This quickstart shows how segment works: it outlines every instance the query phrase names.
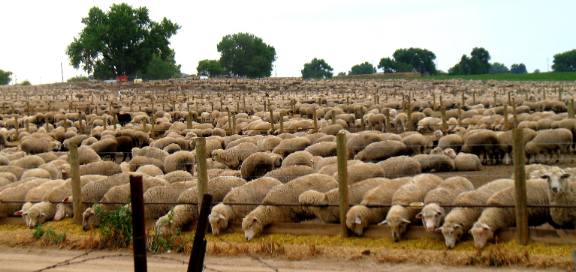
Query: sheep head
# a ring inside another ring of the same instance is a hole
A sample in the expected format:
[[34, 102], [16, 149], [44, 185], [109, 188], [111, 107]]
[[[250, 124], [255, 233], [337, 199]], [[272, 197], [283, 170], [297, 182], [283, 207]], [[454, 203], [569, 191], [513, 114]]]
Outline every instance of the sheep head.
[[440, 226], [445, 215], [445, 210], [441, 206], [436, 203], [430, 203], [425, 206], [420, 213], [419, 212], [416, 216], [417, 219], [421, 219], [424, 227], [427, 232], [433, 232], [436, 228]]
[[378, 224], [381, 225], [386, 224], [390, 229], [391, 234], [394, 242], [398, 242], [403, 234], [407, 231], [407, 226], [411, 223], [409, 219], [404, 217], [405, 212], [407, 208], [403, 207], [400, 205], [393, 205], [390, 209], [385, 220]]
[[445, 223], [445, 224], [436, 230], [441, 231], [444, 238], [446, 247], [450, 248], [450, 249], [455, 247], [456, 243], [460, 240], [464, 233], [464, 228], [462, 224], [454, 223]]
[[550, 192], [554, 194], [567, 192], [569, 189], [568, 179], [570, 176], [570, 174], [565, 172], [565, 171], [558, 167], [552, 167], [544, 171], [541, 178], [547, 181], [549, 186]]
[[476, 222], [471, 229], [470, 232], [472, 234], [474, 241], [474, 245], [477, 249], [481, 249], [485, 247], [488, 241], [492, 240], [494, 237], [494, 232], [491, 227], [484, 223], [478, 222]]

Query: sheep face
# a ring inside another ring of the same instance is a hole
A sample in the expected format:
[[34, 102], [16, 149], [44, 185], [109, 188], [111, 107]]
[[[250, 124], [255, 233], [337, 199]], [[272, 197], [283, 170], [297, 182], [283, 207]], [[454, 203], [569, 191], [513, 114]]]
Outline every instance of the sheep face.
[[394, 242], [398, 242], [401, 238], [402, 234], [406, 232], [407, 227], [411, 222], [406, 218], [402, 217], [402, 209], [406, 209], [399, 205], [395, 205], [391, 207], [391, 208], [385, 220], [378, 224], [380, 225], [385, 224], [390, 228], [391, 235]]
[[83, 230], [86, 231], [96, 227], [99, 226], [100, 222], [100, 218], [96, 215], [96, 213], [95, 209], [91, 207], [92, 208], [88, 208], [84, 211], [82, 216], [83, 222], [82, 221], [83, 226]]
[[73, 210], [71, 205], [66, 203], [59, 203], [57, 204], [56, 205], [56, 210], [55, 215], [53, 220], [58, 221], [59, 221], [65, 218], [72, 217], [73, 215]]
[[462, 225], [453, 223], [451, 224], [445, 224], [441, 227], [437, 229], [441, 231], [445, 241], [445, 245], [450, 249], [455, 247], [456, 243], [460, 240], [464, 233], [464, 229]]
[[485, 247], [488, 241], [492, 240], [494, 236], [494, 233], [490, 226], [484, 223], [476, 222], [470, 231], [473, 237], [474, 241], [474, 245], [477, 249], [481, 249]]
[[29, 228], [33, 228], [45, 222], [49, 219], [47, 214], [43, 212], [38, 211], [34, 209], [31, 209], [23, 213], [23, 218], [25, 219], [26, 223], [26, 224]]
[[258, 235], [262, 233], [264, 227], [260, 219], [251, 214], [248, 214], [243, 220], [242, 224], [242, 228], [244, 232], [246, 240], [250, 241], [251, 240]]
[[569, 189], [568, 179], [571, 175], [569, 173], [565, 173], [563, 170], [557, 167], [553, 167], [555, 168], [549, 169], [553, 171], [550, 171], [542, 175], [541, 178], [547, 181], [549, 186], [550, 192], [555, 193], [553, 194], [567, 192]]
[[442, 207], [435, 203], [432, 203], [425, 206], [419, 214], [417, 214], [416, 218], [421, 219], [424, 227], [427, 232], [433, 232], [436, 228], [440, 226], [445, 215], [445, 211]]
[[211, 227], [212, 233], [214, 235], [218, 235], [224, 230], [228, 227], [229, 221], [227, 217], [222, 214], [218, 212], [213, 212], [209, 215], [208, 219]]
[[170, 235], [176, 233], [173, 220], [173, 210], [170, 210], [167, 214], [161, 217], [156, 221], [155, 226], [155, 232], [157, 235], [164, 236]]
[[359, 236], [363, 234], [364, 229], [368, 226], [368, 221], [366, 217], [367, 214], [370, 213], [369, 209], [365, 206], [361, 205], [357, 205], [350, 208], [346, 216], [346, 226], [355, 234]]

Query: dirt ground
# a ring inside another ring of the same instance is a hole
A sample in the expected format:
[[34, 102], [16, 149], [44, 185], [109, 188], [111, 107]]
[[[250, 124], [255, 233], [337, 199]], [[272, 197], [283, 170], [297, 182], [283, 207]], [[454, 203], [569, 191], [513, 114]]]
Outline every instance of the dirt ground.
[[[261, 259], [249, 257], [218, 257], [208, 256], [205, 261], [205, 271], [224, 272], [266, 272], [271, 271], [314, 272], [337, 271], [396, 271], [400, 272], [417, 271], [441, 271], [445, 272], [466, 271], [476, 272], [485, 271], [560, 271], [558, 270], [539, 270], [523, 268], [500, 268], [454, 267], [407, 264], [398, 264], [378, 263], [371, 260], [358, 260], [326, 259], [322, 258], [302, 261], [292, 261], [277, 259]], [[133, 271], [133, 258], [130, 251], [93, 251], [88, 253], [84, 251], [53, 249], [21, 248], [15, 248], [0, 246], [0, 270], [5, 272], [28, 271], [80, 271], [84, 272], [109, 271]], [[148, 271], [185, 271], [187, 267], [188, 256], [177, 254], [164, 254], [162, 255], [148, 255]]]

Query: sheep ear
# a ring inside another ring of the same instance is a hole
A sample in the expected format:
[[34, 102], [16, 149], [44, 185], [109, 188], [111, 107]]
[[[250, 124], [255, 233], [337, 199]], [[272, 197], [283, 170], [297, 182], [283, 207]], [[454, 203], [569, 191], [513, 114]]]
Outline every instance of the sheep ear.
[[561, 175], [560, 179], [566, 179], [570, 177], [570, 174], [568, 173], [563, 173], [565, 174]]
[[20, 216], [24, 215], [24, 212], [21, 210], [14, 212], [14, 216]]
[[47, 216], [48, 215], [44, 212], [40, 213], [40, 216], [44, 217], [45, 219]]
[[259, 223], [259, 219], [255, 217], [252, 219], [253, 223]]
[[440, 232], [444, 229], [443, 228], [442, 226], [437, 228], [436, 227], [435, 231]]
[[411, 223], [408, 219], [402, 218], [401, 221], [405, 223], [410, 224]]
[[541, 178], [544, 179], [549, 180], [550, 176], [548, 175], [542, 175]]
[[415, 217], [415, 218], [420, 219], [422, 219], [422, 214], [420, 211]]
[[360, 217], [358, 216], [356, 216], [355, 219], [354, 223], [359, 225], [360, 223], [361, 225], [362, 221]]
[[378, 223], [378, 225], [383, 225], [387, 224], [387, 220], [383, 220], [382, 222]]
[[455, 224], [454, 227], [462, 229], [463, 227], [463, 225], [461, 224]]
[[219, 213], [219, 218], [223, 220], [225, 220], [226, 219], [224, 215], [220, 214]]

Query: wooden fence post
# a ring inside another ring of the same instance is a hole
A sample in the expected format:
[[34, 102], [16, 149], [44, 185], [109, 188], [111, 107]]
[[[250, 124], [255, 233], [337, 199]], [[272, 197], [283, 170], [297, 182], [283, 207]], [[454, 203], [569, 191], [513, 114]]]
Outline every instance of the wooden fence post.
[[[270, 115], [270, 119], [271, 127], [272, 131], [274, 131], [274, 121], [273, 110], [271, 106], [270, 105], [270, 104], [269, 105], [268, 107]], [[268, 103], [271, 103], [269, 102]]]
[[525, 159], [523, 137], [523, 128], [514, 128], [513, 131], [514, 144], [513, 148], [514, 158], [514, 167], [515, 189], [515, 201], [516, 227], [518, 243], [522, 245], [527, 245], [529, 238], [528, 218], [527, 203], [527, 194], [525, 170]]
[[81, 186], [79, 170], [78, 150], [76, 145], [71, 145], [69, 152], [70, 174], [71, 180], [72, 190], [74, 221], [77, 224], [82, 224], [82, 217], [83, 207], [81, 195]]
[[279, 118], [280, 116], [279, 124], [280, 134], [284, 133], [283, 117], [284, 117], [282, 112], [280, 112]]
[[207, 242], [205, 239], [205, 234], [207, 230], [208, 224], [208, 218], [212, 202], [212, 196], [208, 194], [202, 195], [201, 201], [202, 205], [200, 207], [199, 217], [193, 242], [192, 251], [190, 257], [187, 272], [200, 272], [204, 271], [204, 261]]
[[317, 131], [318, 133], [318, 128], [317, 113], [316, 108], [313, 113], [313, 124], [315, 134]]
[[192, 127], [192, 112], [190, 111], [188, 111], [187, 120], [186, 118], [187, 124], [187, 129], [191, 129]]
[[503, 110], [504, 124], [504, 130], [506, 130], [510, 129], [509, 119], [508, 118], [508, 104], [504, 104]]
[[198, 201], [200, 202], [198, 207], [200, 211], [201, 205], [201, 201], [202, 197], [207, 191], [207, 186], [208, 178], [207, 174], [206, 155], [206, 140], [203, 136], [196, 139], [196, 148], [197, 168], [198, 184], [197, 182]]
[[337, 157], [338, 165], [339, 197], [339, 214], [341, 230], [341, 237], [347, 237], [348, 233], [346, 223], [346, 214], [349, 208], [348, 189], [348, 183], [347, 162], [348, 156], [346, 146], [346, 137], [345, 133], [341, 132], [337, 134]]
[[134, 271], [140, 271], [147, 272], [146, 242], [144, 211], [143, 186], [142, 175], [130, 175], [130, 187], [131, 209], [133, 236], [133, 245]]
[[574, 100], [573, 98], [569, 100], [568, 105], [568, 118], [574, 119], [575, 117], [574, 104]]

